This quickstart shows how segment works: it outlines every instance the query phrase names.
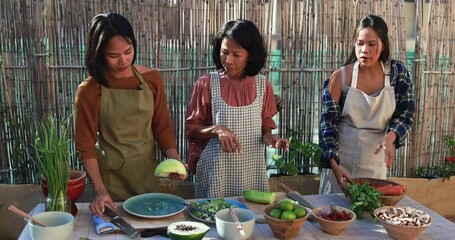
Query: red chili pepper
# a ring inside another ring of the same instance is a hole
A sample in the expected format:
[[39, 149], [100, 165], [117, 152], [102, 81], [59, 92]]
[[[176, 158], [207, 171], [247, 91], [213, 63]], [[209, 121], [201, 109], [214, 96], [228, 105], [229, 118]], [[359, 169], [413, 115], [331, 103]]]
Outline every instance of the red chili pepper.
[[326, 215], [320, 215], [320, 217], [326, 219], [326, 220], [335, 221], [346, 221], [351, 219], [351, 217], [349, 213], [343, 211], [343, 212], [332, 211], [330, 214]]

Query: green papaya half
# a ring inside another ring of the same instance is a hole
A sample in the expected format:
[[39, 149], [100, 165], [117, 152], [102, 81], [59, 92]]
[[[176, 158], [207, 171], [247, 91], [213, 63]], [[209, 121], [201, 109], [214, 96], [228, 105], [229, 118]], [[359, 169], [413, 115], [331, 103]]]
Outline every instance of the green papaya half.
[[167, 229], [167, 232], [170, 239], [175, 240], [201, 240], [207, 233], [210, 229], [210, 227], [209, 227], [203, 223], [190, 221], [179, 221], [181, 222], [176, 222], [169, 225]]

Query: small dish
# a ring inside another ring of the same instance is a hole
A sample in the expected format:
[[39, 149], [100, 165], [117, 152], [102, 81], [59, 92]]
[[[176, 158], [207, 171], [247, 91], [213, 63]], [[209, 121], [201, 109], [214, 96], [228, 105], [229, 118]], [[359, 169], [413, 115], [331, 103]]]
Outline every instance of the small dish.
[[[248, 207], [242, 203], [241, 202], [229, 199], [223, 199], [233, 207], [236, 208], [248, 209]], [[215, 220], [209, 220], [202, 218], [196, 216], [193, 209], [189, 209], [189, 212], [192, 217], [198, 220], [206, 223], [215, 224]], [[215, 200], [213, 199], [206, 199], [195, 202], [198, 204], [204, 203], [208, 201]], [[217, 213], [214, 213], [213, 216], [215, 219], [215, 214]]]
[[[382, 179], [370, 178], [355, 178], [353, 179], [352, 179], [354, 183], [361, 184], [365, 182], [369, 184], [373, 187], [381, 187], [386, 185], [390, 185], [394, 186], [401, 185], [392, 181]], [[404, 189], [403, 194], [397, 195], [383, 195], [379, 196], [380, 201], [381, 201], [384, 206], [392, 206], [397, 204], [403, 198], [406, 193], [406, 189]]]
[[223, 209], [217, 212], [215, 216], [216, 220], [216, 228], [219, 235], [225, 240], [244, 240], [250, 238], [254, 230], [255, 224], [255, 213], [248, 209], [238, 208], [232, 208], [238, 218], [239, 222], [244, 230], [245, 236], [242, 236], [239, 231], [238, 224], [234, 220], [232, 216], [229, 211], [229, 208]]
[[[374, 211], [374, 215], [385, 229], [390, 238], [398, 240], [411, 240], [415, 239], [418, 235], [430, 225], [432, 220], [429, 214], [423, 211], [413, 208], [409, 207], [393, 206], [383, 206], [385, 207], [378, 208]], [[412, 223], [406, 222], [411, 220], [416, 221]]]
[[[276, 238], [284, 240], [289, 239], [294, 239], [298, 234], [310, 214], [310, 210], [305, 208], [307, 211], [305, 216], [303, 217], [292, 220], [286, 220], [272, 217], [270, 214], [271, 210], [279, 207], [279, 203], [275, 203], [273, 204], [269, 204], [265, 209], [263, 214], [267, 222], [273, 233]], [[296, 206], [297, 204], [293, 204]]]
[[[340, 235], [356, 218], [356, 214], [352, 210], [339, 206], [321, 206], [313, 209], [313, 215], [318, 222], [324, 232], [331, 235]], [[323, 215], [327, 215], [334, 212], [341, 214], [345, 213], [343, 214], [350, 219], [344, 220], [329, 220], [323, 217]]]

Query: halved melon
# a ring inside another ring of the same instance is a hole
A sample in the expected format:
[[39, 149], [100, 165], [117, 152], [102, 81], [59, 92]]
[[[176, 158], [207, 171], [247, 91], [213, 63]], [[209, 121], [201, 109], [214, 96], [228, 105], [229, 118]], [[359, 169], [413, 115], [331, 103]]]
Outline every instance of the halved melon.
[[176, 222], [169, 225], [167, 229], [167, 232], [170, 239], [175, 240], [201, 240], [207, 233], [210, 229], [210, 227], [209, 227], [203, 223], [190, 221], [179, 221], [181, 222]]
[[167, 159], [158, 164], [158, 165], [155, 170], [154, 175], [158, 177], [168, 177], [170, 173], [177, 173], [180, 175], [186, 175], [187, 171], [183, 163], [175, 159]]

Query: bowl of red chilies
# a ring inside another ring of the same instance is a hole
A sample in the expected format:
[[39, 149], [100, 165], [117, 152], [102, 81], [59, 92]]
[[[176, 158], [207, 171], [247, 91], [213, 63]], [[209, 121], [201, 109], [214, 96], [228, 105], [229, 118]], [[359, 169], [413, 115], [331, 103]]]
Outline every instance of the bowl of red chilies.
[[390, 181], [381, 179], [369, 178], [355, 178], [351, 180], [355, 183], [359, 185], [360, 185], [366, 182], [367, 183], [378, 191], [382, 193], [382, 194], [379, 198], [385, 207], [386, 206], [393, 206], [395, 205], [404, 197], [405, 193], [405, 188], [403, 185]]
[[313, 215], [318, 222], [324, 232], [331, 235], [340, 235], [356, 218], [356, 214], [352, 210], [339, 206], [321, 206], [313, 209]]

